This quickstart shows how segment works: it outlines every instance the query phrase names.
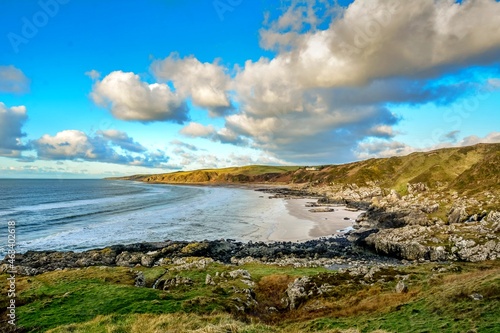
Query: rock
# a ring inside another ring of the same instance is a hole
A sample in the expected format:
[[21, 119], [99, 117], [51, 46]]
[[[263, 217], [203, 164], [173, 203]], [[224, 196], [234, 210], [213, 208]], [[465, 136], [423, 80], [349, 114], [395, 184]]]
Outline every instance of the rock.
[[467, 213], [465, 209], [466, 208], [462, 206], [458, 207], [456, 206], [452, 208], [448, 214], [448, 223], [450, 224], [459, 223], [463, 222], [467, 220]]
[[306, 300], [309, 294], [307, 288], [310, 281], [310, 277], [302, 277], [296, 279], [291, 283], [287, 286], [286, 293], [287, 297], [284, 303], [288, 305], [291, 310], [296, 309], [302, 302]]
[[132, 267], [137, 264], [141, 262], [142, 257], [140, 254], [134, 253], [130, 253], [127, 251], [125, 251], [116, 256], [116, 265], [119, 266], [128, 267]]
[[208, 285], [216, 285], [216, 284], [211, 275], [209, 274], [206, 275], [205, 284]]
[[447, 260], [448, 256], [448, 254], [444, 247], [442, 246], [438, 246], [436, 247], [430, 248], [430, 260], [433, 261], [443, 261]]
[[241, 277], [245, 279], [251, 279], [251, 275], [250, 274], [247, 270], [239, 269], [237, 270], [236, 270], [229, 272], [229, 276], [234, 279]]
[[399, 281], [396, 286], [395, 289], [396, 293], [406, 293], [408, 292], [408, 288], [406, 284], [403, 281]]
[[146, 283], [145, 277], [142, 271], [140, 271], [136, 273], [135, 282], [134, 286], [135, 285], [137, 287], [145, 287]]
[[436, 203], [436, 204], [431, 205], [422, 207], [422, 211], [428, 214], [431, 214], [437, 212], [439, 209], [439, 204]]
[[154, 262], [154, 257], [153, 257], [149, 255], [143, 255], [140, 260], [140, 264], [144, 267], [152, 267]]
[[426, 184], [420, 182], [418, 183], [412, 183], [414, 184], [408, 183], [407, 185], [408, 193], [412, 194], [422, 192], [428, 191], [428, 188]]
[[482, 295], [478, 293], [474, 293], [470, 295], [469, 296], [469, 297], [476, 301], [479, 301], [483, 299], [483, 295]]
[[174, 276], [176, 277], [165, 279], [161, 279], [157, 282], [156, 287], [157, 285], [157, 289], [168, 290], [175, 287], [184, 286], [189, 286], [193, 284], [193, 282], [191, 278], [179, 276]]
[[401, 200], [402, 197], [401, 196], [396, 190], [392, 189], [389, 195], [387, 197], [388, 200], [394, 202]]
[[332, 208], [312, 208], [314, 209], [310, 209], [309, 212], [315, 213], [326, 212], [334, 212], [334, 209]]

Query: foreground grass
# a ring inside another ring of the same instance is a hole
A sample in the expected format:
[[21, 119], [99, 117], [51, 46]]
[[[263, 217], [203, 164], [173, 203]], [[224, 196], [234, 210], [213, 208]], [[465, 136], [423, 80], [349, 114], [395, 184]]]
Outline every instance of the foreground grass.
[[[478, 264], [458, 264], [448, 265], [428, 264], [383, 271], [369, 283], [348, 274], [340, 274], [320, 268], [303, 268], [299, 269], [258, 264], [249, 264], [239, 267], [229, 266], [213, 263], [201, 268], [178, 270], [173, 266], [147, 268], [98, 267], [52, 272], [32, 277], [17, 277], [17, 324], [27, 332], [277, 332], [479, 332], [500, 332], [500, 263], [496, 261]], [[318, 284], [327, 282], [332, 286], [328, 292], [305, 301], [295, 310], [286, 309], [282, 301], [288, 284], [301, 276], [309, 276]], [[253, 289], [258, 305], [245, 311], [237, 310], [244, 295], [240, 291], [250, 287], [237, 278], [221, 280], [215, 285], [205, 285], [206, 274], [226, 273], [238, 268], [247, 269], [252, 276]], [[149, 288], [159, 277], [171, 278], [177, 276], [191, 279], [192, 285], [181, 285], [165, 291]], [[134, 278], [139, 270], [143, 271], [148, 288], [134, 287]], [[395, 293], [394, 286], [403, 278], [410, 288], [407, 293]], [[482, 294], [483, 299], [476, 301], [469, 296], [474, 293]], [[7, 302], [5, 291], [0, 298], [2, 309]]]

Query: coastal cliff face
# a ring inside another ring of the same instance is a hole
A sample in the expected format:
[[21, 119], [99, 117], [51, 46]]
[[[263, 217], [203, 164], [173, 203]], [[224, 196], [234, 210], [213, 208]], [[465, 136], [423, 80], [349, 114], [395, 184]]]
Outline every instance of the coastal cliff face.
[[479, 144], [468, 147], [442, 149], [429, 152], [414, 153], [407, 156], [368, 160], [341, 165], [332, 165], [313, 167], [272, 167], [254, 166], [213, 170], [203, 170], [156, 175], [144, 175], [121, 178], [156, 183], [192, 183], [215, 184], [253, 183], [284, 184], [302, 193], [321, 197], [320, 202], [347, 204], [367, 211], [356, 220], [355, 230], [348, 235], [348, 239], [357, 244], [387, 255], [410, 260], [454, 260], [477, 261], [500, 258], [500, 144]]

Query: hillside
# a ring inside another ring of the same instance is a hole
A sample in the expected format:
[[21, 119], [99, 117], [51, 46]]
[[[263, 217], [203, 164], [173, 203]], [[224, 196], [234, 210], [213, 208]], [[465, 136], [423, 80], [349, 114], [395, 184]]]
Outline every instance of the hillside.
[[[274, 166], [252, 165], [251, 166], [223, 168], [217, 169], [205, 169], [190, 171], [181, 171], [170, 173], [150, 175], [136, 175], [124, 177], [110, 178], [109, 179], [131, 180], [148, 182], [163, 183], [181, 183], [185, 184], [194, 183], [237, 183], [260, 182], [276, 182], [280, 181], [282, 176], [301, 168], [297, 166]], [[282, 181], [288, 181], [284, 177]]]
[[316, 185], [354, 184], [358, 186], [375, 185], [385, 188], [394, 189], [402, 195], [406, 194], [408, 183], [425, 183], [430, 189], [453, 190], [468, 195], [475, 195], [487, 190], [497, 192], [500, 182], [500, 144], [479, 144], [474, 146], [442, 149], [428, 152], [417, 152], [406, 156], [372, 159], [347, 164], [319, 166], [314, 170], [308, 170], [304, 167], [276, 166], [251, 166], [176, 172], [153, 175], [138, 175], [113, 179], [137, 180], [147, 182], [170, 183], [283, 183], [293, 184], [310, 183]]

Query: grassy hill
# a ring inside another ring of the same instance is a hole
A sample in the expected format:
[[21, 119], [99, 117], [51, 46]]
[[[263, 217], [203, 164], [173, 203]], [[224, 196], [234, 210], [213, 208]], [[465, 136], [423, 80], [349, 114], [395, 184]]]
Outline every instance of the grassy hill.
[[205, 169], [190, 171], [181, 171], [170, 173], [151, 175], [137, 175], [125, 177], [111, 178], [114, 179], [120, 179], [142, 181], [148, 182], [171, 183], [182, 183], [186, 184], [193, 183], [229, 183], [252, 182], [265, 182], [267, 181], [278, 182], [281, 176], [299, 169], [301, 167], [295, 166], [274, 166], [252, 165], [251, 166], [223, 168], [219, 169]]
[[300, 169], [292, 173], [291, 180], [296, 183], [309, 182], [324, 184], [338, 183], [343, 184], [356, 184], [360, 186], [367, 185], [374, 183], [385, 188], [392, 188], [404, 193], [407, 183], [424, 183], [431, 188], [449, 189], [471, 194], [486, 190], [497, 188], [500, 183], [500, 144], [479, 144], [474, 146], [442, 149], [426, 152], [417, 152], [406, 156], [367, 160], [343, 165], [333, 165], [321, 167], [320, 171], [308, 171]]
[[305, 167], [291, 166], [266, 166], [258, 165], [217, 169], [208, 169], [151, 175], [140, 175], [118, 178], [138, 181], [168, 183], [275, 183], [312, 183], [320, 185], [343, 184], [356, 184], [360, 186], [375, 184], [382, 187], [395, 189], [403, 195], [408, 183], [425, 183], [428, 187], [443, 190], [453, 190], [468, 195], [473, 195], [486, 190], [497, 191], [500, 183], [500, 144], [479, 144], [474, 146], [455, 148], [448, 148], [425, 152], [418, 152], [405, 156], [373, 159], [340, 165], [330, 165], [320, 166], [315, 170], [309, 170]]

